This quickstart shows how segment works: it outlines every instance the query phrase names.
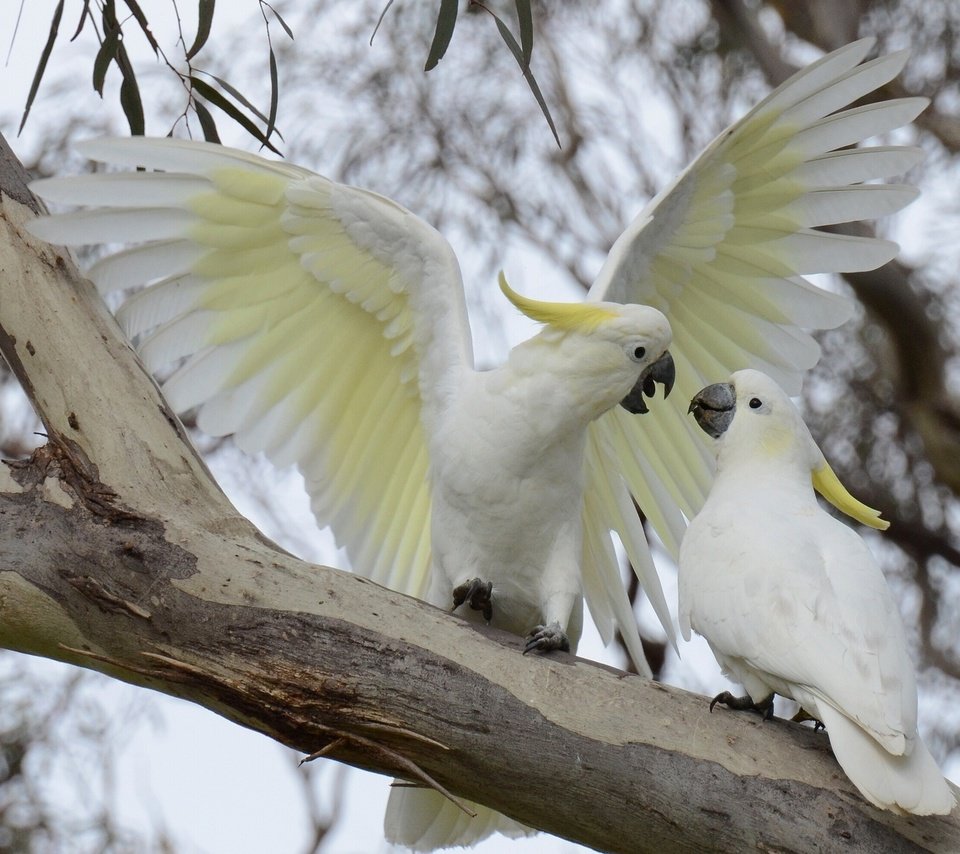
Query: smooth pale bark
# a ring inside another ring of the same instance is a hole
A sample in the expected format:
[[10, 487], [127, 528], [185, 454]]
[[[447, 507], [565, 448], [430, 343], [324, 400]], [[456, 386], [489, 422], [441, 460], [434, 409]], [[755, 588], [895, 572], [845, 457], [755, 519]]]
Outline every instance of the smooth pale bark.
[[517, 637], [476, 629], [466, 622], [350, 574], [301, 562], [265, 539], [226, 500], [90, 285], [78, 276], [66, 255], [32, 241], [20, 227], [33, 205], [12, 154], [0, 149], [0, 349], [41, 415], [50, 441], [29, 460], [0, 465], [0, 645], [70, 662], [197, 703], [306, 753], [323, 750], [332, 758], [379, 772], [435, 781], [455, 794], [490, 805], [535, 827], [609, 851], [960, 851], [960, 822], [955, 818], [899, 818], [865, 804], [834, 762], [825, 736], [798, 725], [723, 711], [710, 715], [705, 699], [565, 655], [521, 656]]

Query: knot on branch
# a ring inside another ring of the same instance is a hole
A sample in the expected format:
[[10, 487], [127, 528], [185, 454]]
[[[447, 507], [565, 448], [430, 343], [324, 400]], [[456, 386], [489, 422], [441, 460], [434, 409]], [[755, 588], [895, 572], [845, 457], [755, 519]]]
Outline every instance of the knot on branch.
[[149, 621], [152, 617], [150, 612], [139, 605], [109, 591], [105, 585], [97, 579], [90, 576], [75, 576], [67, 579], [72, 586], [83, 593], [103, 610], [125, 614]]
[[78, 443], [54, 431], [46, 444], [34, 450], [30, 457], [24, 460], [12, 460], [4, 461], [11, 471], [11, 476], [25, 489], [37, 488], [48, 478], [56, 478], [93, 515], [110, 522], [130, 521], [142, 518], [138, 514], [117, 505], [118, 494], [100, 481], [98, 468], [90, 459]]

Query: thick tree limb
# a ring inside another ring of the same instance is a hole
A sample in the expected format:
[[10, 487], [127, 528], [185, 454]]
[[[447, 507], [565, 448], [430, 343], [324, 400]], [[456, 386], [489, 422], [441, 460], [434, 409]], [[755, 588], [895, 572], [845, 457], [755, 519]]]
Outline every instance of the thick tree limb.
[[835, 763], [823, 735], [792, 724], [727, 713], [708, 714], [705, 699], [564, 655], [522, 657], [516, 637], [475, 629], [459, 619], [344, 572], [305, 564], [266, 540], [231, 508], [89, 284], [77, 275], [68, 258], [25, 237], [20, 227], [32, 205], [6, 151], [0, 215], [0, 348], [45, 422], [50, 442], [30, 459], [0, 466], [0, 645], [96, 669], [126, 681], [186, 698], [308, 754], [317, 751], [362, 768], [414, 778], [422, 772], [456, 795], [488, 804], [524, 822], [600, 849], [615, 851], [737, 851], [960, 850], [960, 823], [955, 818], [903, 819], [865, 805]]

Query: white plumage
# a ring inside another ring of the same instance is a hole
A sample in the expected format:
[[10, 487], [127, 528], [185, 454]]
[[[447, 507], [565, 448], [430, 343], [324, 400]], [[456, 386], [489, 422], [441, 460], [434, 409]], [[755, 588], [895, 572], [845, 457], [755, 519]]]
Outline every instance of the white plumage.
[[[680, 552], [680, 626], [685, 640], [695, 631], [706, 639], [726, 675], [743, 685], [754, 704], [762, 705], [775, 694], [792, 698], [825, 726], [837, 760], [865, 798], [878, 807], [917, 814], [948, 813], [954, 805], [954, 796], [917, 732], [917, 691], [900, 614], [880, 569], [860, 536], [818, 506], [813, 486], [822, 484], [826, 463], [790, 398], [768, 377], [752, 369], [734, 373], [729, 384], [718, 384], [700, 391], [691, 407], [706, 431], [716, 436], [717, 474], [706, 503], [687, 530]], [[854, 501], [835, 485], [827, 494], [838, 505]]]
[[[34, 186], [48, 200], [96, 208], [40, 219], [33, 232], [55, 243], [121, 242], [139, 244], [96, 263], [89, 274], [104, 292], [146, 285], [119, 308], [118, 319], [152, 370], [180, 363], [163, 388], [177, 411], [197, 407], [199, 427], [215, 435], [234, 434], [241, 449], [264, 452], [279, 465], [296, 464], [304, 474], [316, 517], [347, 549], [354, 568], [381, 583], [449, 608], [454, 590], [473, 579], [492, 583], [492, 622], [523, 635], [534, 625], [557, 625], [542, 641], [547, 647], [565, 633], [575, 647], [584, 595], [605, 643], [619, 630], [639, 671], [649, 674], [631, 605], [622, 586], [612, 532], [618, 536], [672, 644], [675, 633], [634, 502], [642, 508], [669, 550], [676, 554], [686, 521], [701, 505], [711, 480], [712, 458], [703, 438], [676, 406], [708, 381], [745, 366], [762, 367], [794, 392], [820, 350], [801, 327], [834, 328], [850, 316], [848, 303], [805, 282], [803, 273], [867, 270], [894, 256], [894, 243], [818, 232], [813, 227], [891, 212], [914, 198], [912, 187], [861, 183], [908, 170], [919, 158], [919, 150], [902, 147], [835, 150], [904, 124], [922, 110], [923, 99], [902, 99], [848, 110], [848, 104], [895, 76], [906, 62], [903, 52], [861, 64], [873, 42], [864, 39], [828, 56], [796, 75], [715, 141], [676, 182], [650, 203], [617, 241], [579, 313], [516, 298], [516, 304], [549, 321], [541, 334], [514, 349], [505, 365], [484, 374], [475, 373], [459, 268], [447, 241], [410, 212], [374, 193], [337, 184], [301, 168], [214, 145], [170, 139], [116, 139], [85, 143], [82, 151], [95, 160], [153, 171], [42, 180]], [[387, 835], [422, 848], [484, 836], [497, 824], [485, 813], [466, 828], [443, 817], [437, 794], [409, 789], [391, 803]], [[639, 418], [616, 405], [670, 342], [679, 392]], [[480, 620], [483, 596], [471, 596], [460, 612]]]

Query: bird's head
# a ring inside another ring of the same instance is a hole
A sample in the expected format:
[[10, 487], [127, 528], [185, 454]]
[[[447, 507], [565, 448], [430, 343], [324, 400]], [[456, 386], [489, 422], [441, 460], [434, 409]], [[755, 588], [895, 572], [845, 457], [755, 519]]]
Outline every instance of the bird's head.
[[543, 302], [519, 295], [511, 289], [501, 271], [500, 287], [512, 304], [528, 317], [546, 325], [535, 341], [559, 360], [557, 364], [569, 384], [582, 383], [588, 388], [598, 415], [619, 403], [633, 413], [647, 413], [646, 398], [654, 397], [657, 383], [664, 385], [664, 398], [671, 392], [675, 379], [674, 363], [668, 349], [671, 339], [671, 329], [665, 316], [656, 309], [645, 306], [602, 302], [588, 303]]
[[854, 498], [841, 483], [813, 439], [798, 410], [789, 397], [773, 379], [757, 370], [742, 370], [733, 374], [728, 382], [707, 386], [695, 395], [688, 408], [702, 429], [718, 443], [718, 464], [765, 466], [783, 462], [809, 473], [814, 488], [840, 511], [862, 523], [873, 528], [886, 529], [890, 524], [879, 518], [880, 513]]

